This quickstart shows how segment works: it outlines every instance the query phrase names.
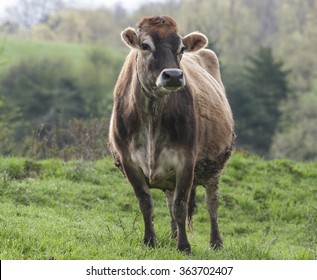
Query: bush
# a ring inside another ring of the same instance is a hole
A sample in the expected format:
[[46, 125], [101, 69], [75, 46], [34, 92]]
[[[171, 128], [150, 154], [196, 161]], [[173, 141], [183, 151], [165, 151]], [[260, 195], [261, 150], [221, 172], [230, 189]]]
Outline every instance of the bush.
[[48, 158], [60, 158], [66, 160], [80, 159], [93, 160], [101, 158], [108, 153], [108, 143], [107, 139], [108, 135], [108, 126], [109, 120], [106, 118], [102, 119], [91, 119], [86, 121], [75, 119], [71, 120], [66, 123], [61, 119], [60, 121], [52, 125], [43, 123], [42, 127], [38, 130], [31, 149], [30, 155], [35, 158], [39, 159]]
[[82, 91], [76, 78], [72, 74], [68, 63], [64, 60], [50, 60], [46, 59], [38, 60], [29, 58], [20, 62], [18, 65], [11, 67], [7, 74], [2, 78], [0, 86], [0, 97], [3, 101], [5, 105], [0, 112], [3, 117], [10, 112], [11, 118], [7, 118], [6, 123], [16, 125], [14, 140], [20, 144], [25, 141], [25, 137], [29, 136], [31, 131], [40, 123], [44, 116], [48, 122], [52, 122], [56, 117], [58, 112], [62, 110], [67, 113], [67, 119], [83, 117], [87, 117], [88, 113], [85, 110], [85, 103]]
[[292, 101], [285, 106], [280, 129], [275, 135], [271, 151], [271, 157], [286, 157], [291, 159], [304, 161], [307, 160], [317, 160], [317, 148], [316, 144], [317, 134], [317, 129], [316, 125], [317, 119], [317, 94], [313, 91], [312, 93], [302, 95], [297, 102]]

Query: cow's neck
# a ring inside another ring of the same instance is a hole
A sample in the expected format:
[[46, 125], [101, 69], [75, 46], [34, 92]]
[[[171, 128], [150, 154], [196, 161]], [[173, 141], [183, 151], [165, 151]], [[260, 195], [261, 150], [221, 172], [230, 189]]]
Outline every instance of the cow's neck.
[[148, 107], [149, 107], [149, 111], [151, 111], [151, 113], [154, 117], [159, 115], [159, 112], [161, 108], [162, 102], [162, 100], [161, 99], [157, 100], [159, 99], [152, 99], [150, 98], [148, 102], [149, 102]]
[[163, 107], [164, 103], [164, 97], [162, 98], [155, 98], [150, 96], [147, 92], [142, 89], [136, 97], [136, 101], [137, 111], [138, 111], [141, 118], [146, 117], [144, 118], [149, 118], [154, 120], [158, 118]]
[[[137, 110], [140, 121], [141, 126], [137, 133], [136, 140], [137, 144], [136, 146], [141, 150], [136, 153], [140, 155], [141, 159], [136, 159], [136, 161], [139, 161], [144, 173], [149, 181], [151, 185], [155, 180], [155, 173], [158, 168], [157, 163], [158, 156], [161, 151], [161, 147], [157, 143], [161, 130], [161, 121], [162, 111], [164, 107], [164, 98], [160, 99], [155, 99], [151, 98], [142, 92], [140, 91], [136, 97], [135, 105]], [[145, 147], [140, 149], [140, 146]]]

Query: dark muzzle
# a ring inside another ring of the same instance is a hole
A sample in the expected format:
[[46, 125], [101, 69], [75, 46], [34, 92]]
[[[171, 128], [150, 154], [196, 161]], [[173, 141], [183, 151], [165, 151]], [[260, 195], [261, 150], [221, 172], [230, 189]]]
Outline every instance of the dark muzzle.
[[168, 68], [163, 70], [157, 79], [156, 85], [159, 87], [164, 87], [162, 88], [174, 90], [185, 85], [185, 79], [182, 70], [175, 68]]

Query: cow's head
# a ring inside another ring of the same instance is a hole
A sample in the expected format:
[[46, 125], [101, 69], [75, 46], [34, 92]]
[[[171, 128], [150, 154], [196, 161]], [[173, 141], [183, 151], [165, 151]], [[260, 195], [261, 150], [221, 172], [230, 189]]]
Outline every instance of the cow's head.
[[167, 16], [161, 16], [159, 17], [151, 17], [143, 18], [138, 25], [136, 30], [132, 28], [128, 28], [123, 31], [121, 35], [124, 42], [131, 48], [137, 50], [137, 70], [138, 78], [143, 88], [149, 96], [156, 98], [161, 97], [186, 85], [184, 74], [180, 67], [180, 62], [184, 52], [193, 52], [205, 47], [208, 41], [205, 35], [198, 32], [193, 32], [182, 38], [178, 33], [178, 29], [175, 21], [171, 18]]

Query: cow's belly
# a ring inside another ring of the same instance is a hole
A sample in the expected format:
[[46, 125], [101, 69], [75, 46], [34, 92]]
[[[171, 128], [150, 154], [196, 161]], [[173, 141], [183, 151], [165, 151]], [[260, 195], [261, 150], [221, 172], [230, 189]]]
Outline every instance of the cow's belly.
[[142, 169], [144, 175], [149, 185], [149, 187], [163, 189], [171, 189], [171, 190], [175, 188], [175, 176], [177, 168], [181, 166], [183, 162], [181, 152], [173, 148], [156, 148], [160, 150], [152, 150], [145, 146], [146, 147], [140, 147], [134, 150], [131, 154], [131, 158], [134, 164], [138, 166]]

